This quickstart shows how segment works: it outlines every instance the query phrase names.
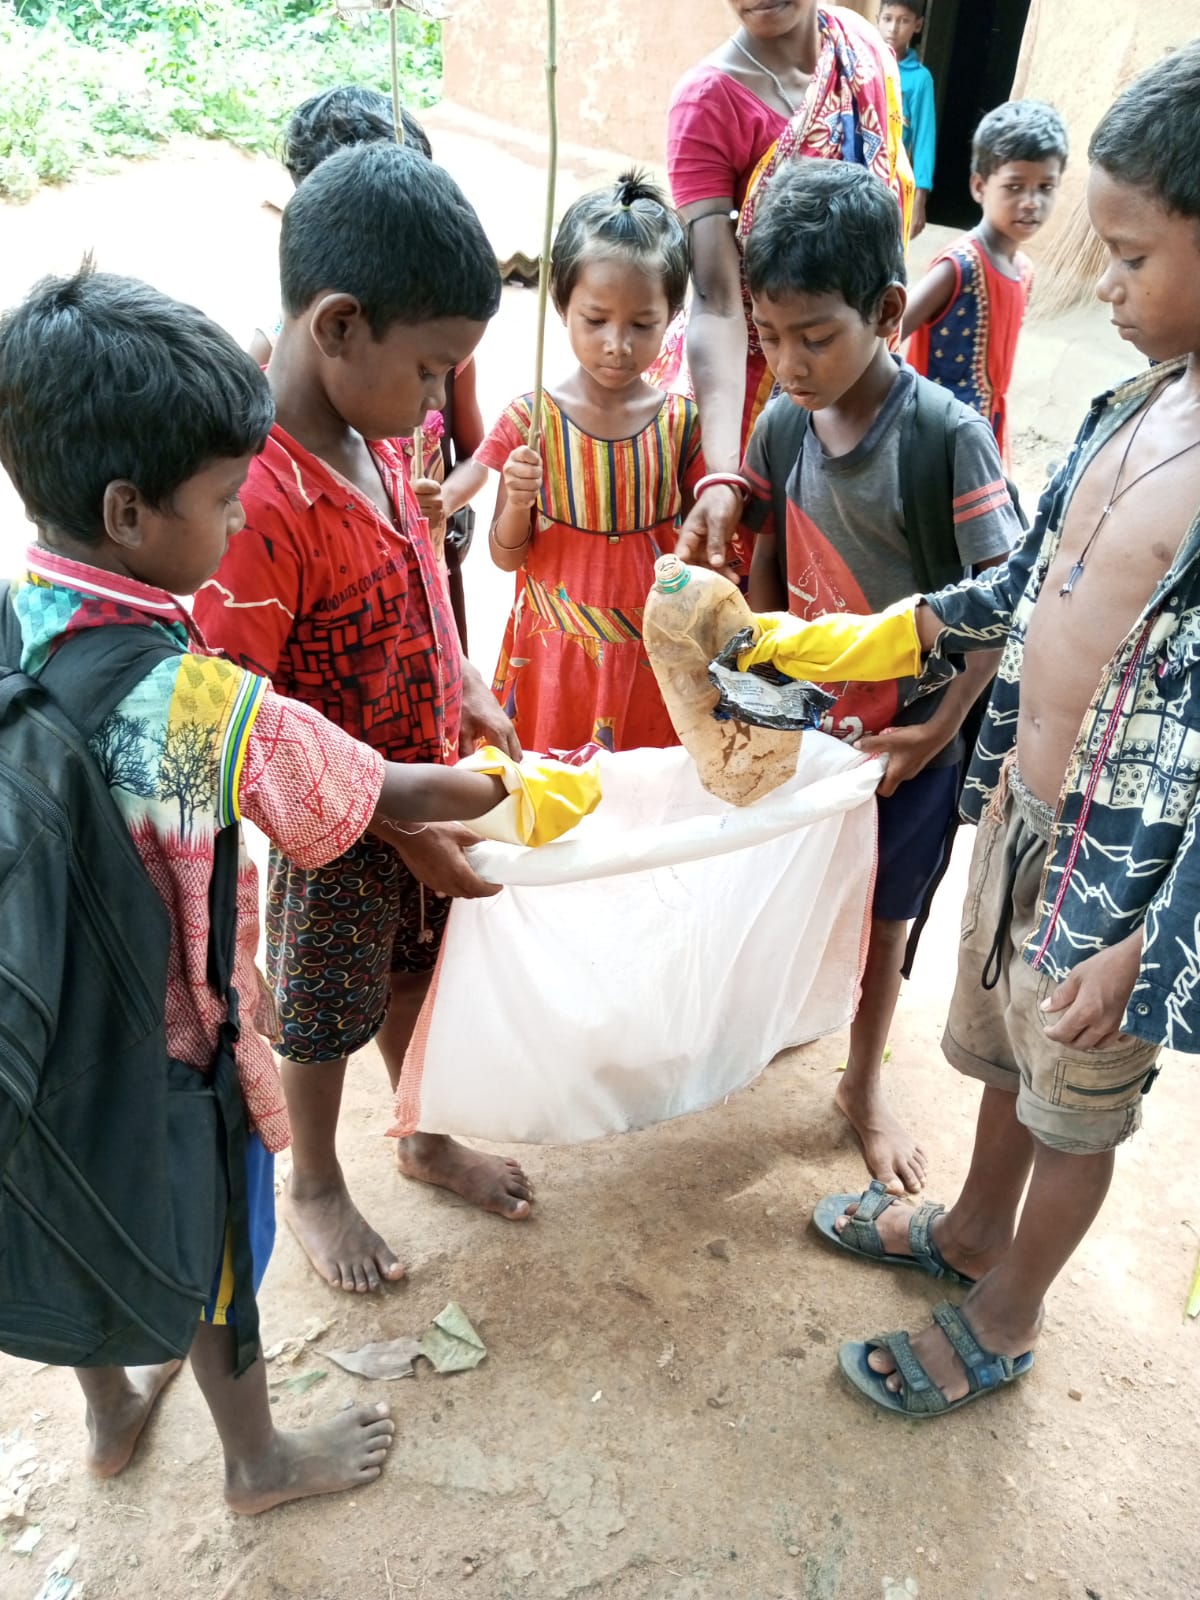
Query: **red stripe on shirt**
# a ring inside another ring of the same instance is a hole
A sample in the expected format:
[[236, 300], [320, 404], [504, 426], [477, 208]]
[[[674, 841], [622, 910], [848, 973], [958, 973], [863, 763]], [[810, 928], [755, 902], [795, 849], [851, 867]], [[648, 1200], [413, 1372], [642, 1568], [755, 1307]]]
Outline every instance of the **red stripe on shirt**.
[[998, 491], [1003, 491], [1002, 499], [1007, 497], [1007, 485], [1005, 480], [1001, 478], [988, 484], [974, 488], [965, 494], [954, 499], [953, 507], [956, 512], [961, 508], [966, 508], [976, 501], [990, 495], [994, 495]]

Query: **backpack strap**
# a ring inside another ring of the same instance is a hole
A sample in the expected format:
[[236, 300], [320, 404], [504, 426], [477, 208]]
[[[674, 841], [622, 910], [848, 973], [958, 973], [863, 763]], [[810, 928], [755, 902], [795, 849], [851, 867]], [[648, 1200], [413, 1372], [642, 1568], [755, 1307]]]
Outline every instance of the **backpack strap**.
[[448, 476], [454, 465], [454, 450], [453, 439], [456, 372], [453, 366], [446, 375], [444, 385], [444, 401], [441, 411], [443, 422], [443, 432], [439, 445], [445, 475]]
[[[921, 591], [928, 594], [960, 580], [962, 567], [953, 525], [955, 454], [961, 406], [951, 391], [918, 374], [916, 381], [916, 399], [901, 441], [900, 471], [902, 500], [914, 569]], [[1016, 485], [1005, 475], [1006, 488], [1022, 528], [1028, 528]]]
[[65, 636], [36, 680], [19, 670], [23, 643], [8, 581], [0, 585], [0, 718], [11, 704], [37, 686], [48, 693], [87, 744], [127, 694], [161, 661], [185, 653], [181, 646], [151, 624], [128, 624], [84, 629]]
[[955, 445], [960, 404], [950, 391], [920, 375], [916, 376], [915, 403], [909, 410], [901, 436], [899, 462], [901, 503], [904, 513], [906, 535], [918, 588], [924, 593], [934, 592], [958, 580], [962, 574], [953, 521]]
[[239, 827], [235, 822], [220, 830], [215, 837], [213, 866], [209, 889], [208, 982], [225, 1006], [212, 1065], [212, 1087], [218, 1104], [224, 1136], [227, 1181], [228, 1231], [234, 1280], [233, 1301], [236, 1311], [236, 1349], [235, 1374], [240, 1377], [257, 1359], [259, 1348], [259, 1322], [254, 1288], [247, 1172], [247, 1122], [235, 1057], [241, 1030], [239, 992], [233, 984], [237, 929], [237, 881], [239, 858]]
[[[787, 591], [787, 535], [788, 505], [787, 486], [801, 459], [810, 415], [808, 411], [785, 398], [769, 402], [761, 418], [768, 459], [771, 463], [772, 511], [775, 530], [777, 566], [786, 595]], [[786, 470], [780, 470], [785, 462]]]

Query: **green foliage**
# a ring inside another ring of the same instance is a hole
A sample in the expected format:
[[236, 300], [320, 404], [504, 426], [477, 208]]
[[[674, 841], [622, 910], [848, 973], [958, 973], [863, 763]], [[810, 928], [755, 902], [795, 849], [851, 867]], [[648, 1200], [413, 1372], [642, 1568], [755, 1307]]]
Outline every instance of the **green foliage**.
[[[77, 170], [109, 159], [144, 154], [177, 130], [225, 139], [247, 148], [274, 152], [289, 113], [305, 96], [337, 83], [356, 82], [391, 91], [386, 19], [380, 14], [348, 22], [337, 15], [333, 0], [93, 0], [0, 0], [0, 197], [25, 200], [41, 183], [61, 181]], [[401, 12], [401, 95], [412, 108], [429, 104], [441, 90], [441, 26]]]

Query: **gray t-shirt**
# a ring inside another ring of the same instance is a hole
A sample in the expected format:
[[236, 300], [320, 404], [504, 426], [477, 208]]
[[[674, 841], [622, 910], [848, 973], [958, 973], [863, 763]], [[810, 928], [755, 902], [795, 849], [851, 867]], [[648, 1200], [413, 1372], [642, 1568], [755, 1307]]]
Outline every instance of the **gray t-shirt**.
[[[770, 462], [761, 423], [749, 440], [744, 468], [755, 493], [746, 513], [747, 526], [764, 529], [771, 520], [773, 474], [786, 472], [787, 530], [774, 529], [776, 539], [785, 538], [789, 610], [808, 619], [834, 610], [865, 614], [881, 610], [918, 590], [901, 501], [900, 447], [907, 413], [916, 403], [916, 373], [900, 364], [896, 380], [876, 419], [854, 450], [836, 457], [827, 454], [809, 420], [799, 461]], [[996, 442], [987, 421], [964, 405], [955, 436], [952, 515], [955, 540], [964, 570], [1008, 554], [1023, 530], [1010, 498]], [[929, 718], [940, 698], [929, 694], [905, 706], [913, 681], [905, 680], [890, 685], [827, 685], [839, 698], [826, 723], [829, 732], [847, 738]]]

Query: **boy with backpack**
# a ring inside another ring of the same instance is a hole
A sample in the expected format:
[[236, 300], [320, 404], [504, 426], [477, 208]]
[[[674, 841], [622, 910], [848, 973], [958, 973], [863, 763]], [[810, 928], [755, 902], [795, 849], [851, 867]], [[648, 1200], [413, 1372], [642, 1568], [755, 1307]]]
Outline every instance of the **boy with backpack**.
[[[745, 258], [753, 310], [766, 358], [783, 393], [768, 403], [746, 448], [744, 487], [717, 485], [705, 492], [724, 497], [727, 526], [741, 520], [757, 533], [748, 597], [756, 612], [787, 610], [800, 617], [884, 609], [934, 575], [940, 585], [1003, 559], [1021, 530], [991, 432], [981, 418], [895, 360], [887, 347], [906, 306], [904, 249], [899, 208], [883, 183], [848, 163], [801, 161], [778, 177], [750, 231]], [[884, 1050], [899, 991], [909, 922], [919, 915], [940, 869], [957, 806], [964, 749], [960, 729], [995, 668], [994, 658], [976, 655], [969, 670], [943, 692], [905, 708], [906, 684], [826, 684], [837, 697], [825, 730], [889, 759], [879, 792], [879, 863], [863, 989], [836, 1101], [862, 1143], [868, 1169], [890, 1192], [917, 1191], [925, 1179], [925, 1153], [890, 1111], [880, 1083]]]
[[[500, 280], [493, 250], [463, 193], [443, 169], [394, 143], [376, 142], [342, 150], [319, 164], [288, 200], [280, 235], [280, 280], [284, 319], [267, 372], [278, 420], [246, 483], [246, 527], [196, 601], [196, 616], [207, 635], [240, 664], [269, 678], [279, 692], [306, 702], [393, 761], [452, 762], [482, 737], [518, 755], [516, 736], [483, 678], [461, 655], [447, 590], [430, 533], [403, 468], [400, 441], [442, 404], [445, 377], [472, 353], [500, 302]], [[293, 1136], [291, 1173], [283, 1213], [322, 1279], [348, 1292], [368, 1292], [403, 1276], [404, 1267], [349, 1196], [335, 1144], [347, 1060], [376, 1037], [394, 1089], [437, 959], [451, 896], [481, 897], [497, 891], [475, 875], [462, 851], [471, 835], [459, 827], [431, 827], [391, 841], [364, 840], [321, 869], [273, 851], [267, 910], [268, 964], [282, 1023], [279, 1050]], [[396, 1143], [403, 1175], [450, 1190], [512, 1221], [529, 1217], [533, 1190], [517, 1162], [468, 1148], [445, 1136], [423, 1131]]]
[[[244, 521], [238, 492], [274, 418], [270, 390], [255, 363], [210, 320], [139, 282], [83, 269], [72, 277], [45, 280], [0, 321], [0, 457], [38, 530], [22, 575], [0, 599], [0, 937], [0, 1350], [75, 1367], [86, 1398], [91, 1470], [110, 1477], [127, 1464], [158, 1396], [188, 1353], [224, 1448], [226, 1502], [248, 1514], [297, 1498], [364, 1485], [378, 1476], [394, 1432], [385, 1404], [356, 1405], [321, 1426], [290, 1434], [273, 1425], [254, 1299], [273, 1241], [272, 1155], [288, 1143], [288, 1120], [265, 1033], [273, 1030], [254, 967], [258, 936], [255, 872], [240, 845], [238, 820], [249, 818], [294, 859], [314, 867], [340, 854], [366, 830], [508, 812], [527, 795], [520, 768], [493, 750], [459, 767], [393, 765], [306, 706], [278, 698], [263, 679], [209, 652], [181, 601], [205, 583]], [[519, 830], [557, 828], [537, 802]]]

